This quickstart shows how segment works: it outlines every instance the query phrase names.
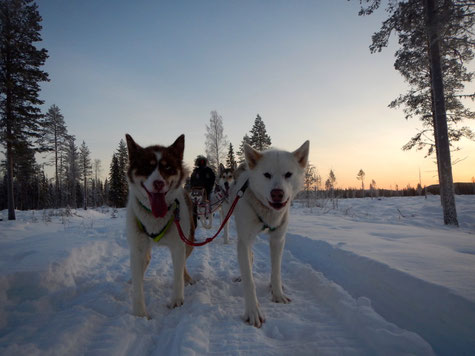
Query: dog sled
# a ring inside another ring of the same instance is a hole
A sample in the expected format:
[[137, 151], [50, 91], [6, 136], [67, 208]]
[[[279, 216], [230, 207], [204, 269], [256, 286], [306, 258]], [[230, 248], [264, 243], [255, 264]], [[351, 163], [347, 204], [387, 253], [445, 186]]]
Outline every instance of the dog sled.
[[193, 205], [193, 213], [196, 217], [196, 224], [198, 220], [199, 220], [202, 227], [209, 230], [212, 226], [214, 212], [218, 210], [229, 195], [221, 189], [216, 189], [209, 200], [207, 194], [205, 188], [199, 187], [193, 187], [190, 194]]

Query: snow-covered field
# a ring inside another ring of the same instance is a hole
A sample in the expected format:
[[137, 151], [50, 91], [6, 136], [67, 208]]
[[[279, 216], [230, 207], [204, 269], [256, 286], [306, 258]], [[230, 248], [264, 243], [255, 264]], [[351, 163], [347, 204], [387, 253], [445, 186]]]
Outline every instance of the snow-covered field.
[[[172, 268], [168, 249], [155, 248], [145, 283], [146, 301], [152, 320], [131, 316], [128, 249], [124, 231], [124, 209], [113, 214], [113, 209], [77, 210], [68, 218], [51, 211], [17, 212], [18, 221], [5, 221], [6, 211], [0, 212], [4, 220], [0, 222], [0, 355], [410, 355], [475, 355], [475, 196], [456, 196], [461, 228], [444, 227], [438, 196], [420, 197], [339, 200], [338, 209], [307, 208], [304, 201], [293, 204], [282, 270], [285, 289], [292, 302], [286, 305], [272, 303], [269, 290], [269, 260], [267, 236], [259, 236], [254, 248], [254, 272], [258, 297], [267, 320], [260, 330], [242, 322], [243, 302], [241, 284], [232, 280], [239, 275], [235, 249], [236, 239], [234, 221], [231, 225], [231, 245], [224, 245], [219, 238], [211, 244], [195, 249], [187, 264], [189, 272], [197, 282], [185, 288], [185, 305], [171, 310], [165, 307], [171, 294]], [[199, 228], [198, 238], [210, 235], [210, 231]]]

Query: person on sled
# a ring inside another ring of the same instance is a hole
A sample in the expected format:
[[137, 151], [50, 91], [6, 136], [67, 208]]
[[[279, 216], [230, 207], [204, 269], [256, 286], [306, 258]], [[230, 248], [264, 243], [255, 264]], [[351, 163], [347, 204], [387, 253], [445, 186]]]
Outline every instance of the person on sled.
[[[206, 157], [201, 155], [196, 158], [195, 163], [195, 167], [191, 175], [190, 184], [192, 191], [194, 190], [203, 189], [205, 193], [203, 197], [203, 202], [209, 199], [215, 182], [215, 174], [211, 168], [207, 165], [208, 161]], [[197, 226], [197, 209], [196, 204], [193, 209], [193, 215], [195, 226]]]

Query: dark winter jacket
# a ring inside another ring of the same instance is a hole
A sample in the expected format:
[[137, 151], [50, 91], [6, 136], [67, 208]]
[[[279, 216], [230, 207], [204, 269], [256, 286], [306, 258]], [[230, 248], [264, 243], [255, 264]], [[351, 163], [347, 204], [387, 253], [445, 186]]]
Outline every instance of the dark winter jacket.
[[215, 179], [215, 175], [212, 169], [207, 166], [207, 162], [206, 158], [202, 157], [197, 159], [195, 163], [196, 167], [193, 171], [190, 180], [190, 184], [192, 188], [196, 188], [200, 187], [205, 189], [207, 194], [208, 200], [214, 185]]

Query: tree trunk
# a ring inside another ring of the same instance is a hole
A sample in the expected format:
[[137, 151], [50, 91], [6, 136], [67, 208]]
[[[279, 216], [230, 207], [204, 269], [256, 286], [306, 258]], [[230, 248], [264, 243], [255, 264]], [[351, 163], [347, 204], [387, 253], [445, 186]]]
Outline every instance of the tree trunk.
[[[6, 56], [6, 68], [5, 73], [6, 93], [5, 113], [6, 123], [6, 143], [7, 175], [7, 196], [8, 216], [8, 220], [16, 220], [14, 199], [13, 176], [13, 163], [14, 159], [13, 144], [14, 140], [12, 130], [13, 115], [12, 110], [12, 91], [11, 68], [12, 62], [10, 58], [10, 50], [7, 48], [4, 55]], [[6, 27], [9, 28], [10, 22], [8, 11], [6, 12]]]
[[87, 178], [85, 170], [84, 173], [84, 204], [84, 210], [87, 210], [87, 203], [88, 203], [87, 199], [88, 195], [87, 188]]
[[[440, 157], [439, 153], [438, 134], [436, 120], [435, 107], [434, 92], [432, 88], [431, 93], [431, 104], [432, 118], [432, 122], [434, 134], [434, 138], [436, 158], [437, 166], [438, 177], [439, 187], [439, 192], [440, 196], [441, 206], [443, 206], [445, 201], [443, 192], [441, 188], [441, 183], [443, 179], [442, 178], [441, 165], [439, 165], [439, 157]], [[430, 48], [430, 41], [428, 41], [428, 48]], [[430, 76], [432, 79], [432, 69], [430, 72]], [[430, 58], [430, 50], [428, 54]]]
[[57, 126], [55, 123], [54, 132], [54, 140], [55, 160], [55, 195], [54, 208], [58, 208], [60, 204], [59, 194], [60, 195], [59, 179], [58, 168], [58, 139], [57, 134], [58, 128], [57, 130]]
[[6, 154], [7, 162], [7, 194], [8, 216], [8, 220], [16, 220], [15, 211], [14, 197], [13, 178], [13, 159], [14, 161], [13, 144], [12, 121], [13, 121], [11, 92], [9, 84], [10, 82], [10, 72], [7, 65], [6, 77], [7, 75], [7, 83], [6, 104], [5, 108], [6, 122], [6, 145], [7, 150]]
[[12, 145], [9, 139], [7, 139], [7, 189], [8, 211], [8, 220], [16, 220], [15, 211], [14, 199], [13, 178], [13, 158]]
[[435, 121], [435, 131], [438, 154], [437, 160], [440, 178], [439, 183], [441, 194], [444, 219], [444, 224], [458, 226], [457, 216], [455, 202], [451, 162], [449, 141], [448, 136], [447, 122], [441, 61], [438, 30], [438, 21], [436, 17], [435, 0], [424, 0], [427, 26], [430, 44], [429, 49], [431, 69], [432, 88], [434, 97]]

